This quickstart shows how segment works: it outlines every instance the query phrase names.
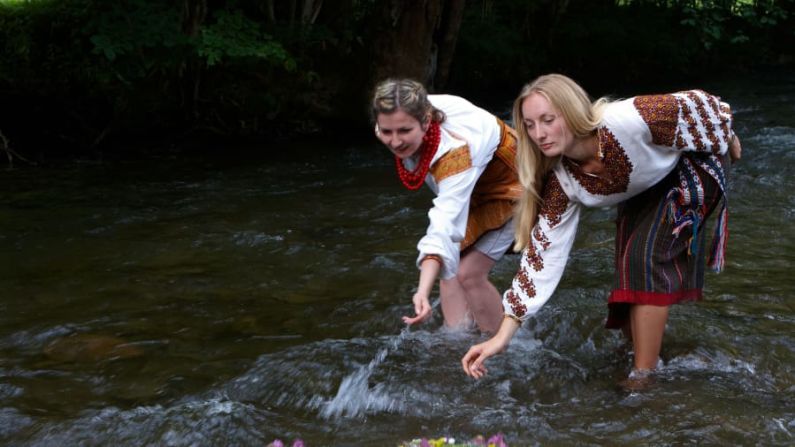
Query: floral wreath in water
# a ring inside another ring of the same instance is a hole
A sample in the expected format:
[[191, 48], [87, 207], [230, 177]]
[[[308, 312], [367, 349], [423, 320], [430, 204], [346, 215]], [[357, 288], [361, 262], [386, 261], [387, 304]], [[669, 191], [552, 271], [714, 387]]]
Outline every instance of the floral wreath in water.
[[[402, 443], [397, 447], [443, 447], [447, 446], [454, 447], [509, 447], [505, 441], [502, 433], [499, 433], [487, 439], [480, 435], [477, 436], [471, 440], [461, 443], [457, 443], [455, 439], [451, 437], [430, 438], [424, 438], [414, 439], [411, 441]], [[289, 446], [277, 438], [265, 447], [287, 447]], [[293, 442], [292, 447], [305, 447], [304, 443], [301, 439], [297, 439]]]
[[434, 439], [422, 438], [413, 440], [409, 442], [400, 444], [399, 447], [443, 447], [447, 446], [458, 447], [508, 447], [502, 434], [499, 433], [487, 439], [480, 435], [477, 436], [469, 441], [465, 441], [462, 443], [457, 443], [455, 439], [450, 437], [442, 437]]

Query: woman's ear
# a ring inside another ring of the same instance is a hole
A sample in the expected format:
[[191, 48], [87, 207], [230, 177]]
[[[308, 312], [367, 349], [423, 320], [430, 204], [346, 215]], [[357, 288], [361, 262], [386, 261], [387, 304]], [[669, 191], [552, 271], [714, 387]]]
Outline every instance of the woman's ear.
[[421, 124], [421, 128], [423, 132], [426, 132], [429, 128], [431, 123], [432, 117], [431, 113], [429, 112], [424, 118], [422, 123]]

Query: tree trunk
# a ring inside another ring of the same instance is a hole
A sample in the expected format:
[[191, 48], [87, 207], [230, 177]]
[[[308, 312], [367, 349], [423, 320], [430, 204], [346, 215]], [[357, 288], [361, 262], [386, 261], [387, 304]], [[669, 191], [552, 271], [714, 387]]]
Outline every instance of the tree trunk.
[[296, 0], [291, 0], [290, 3], [289, 21], [289, 25], [290, 29], [294, 28], [296, 12], [297, 10]]
[[436, 55], [438, 51], [434, 38], [439, 27], [443, 9], [443, 0], [383, 0], [378, 2], [380, 10], [376, 18], [376, 33], [374, 49], [375, 53], [374, 57], [375, 67], [373, 74], [376, 82], [389, 77], [407, 77], [431, 85], [436, 73]]
[[275, 13], [274, 4], [273, 0], [266, 0], [265, 5], [265, 13], [267, 20], [268, 18], [268, 23], [273, 24], [276, 22], [276, 18]]
[[313, 25], [315, 22], [322, 6], [324, 0], [304, 0], [303, 6], [301, 14], [301, 22], [302, 26], [307, 27]]
[[184, 34], [191, 37], [195, 37], [197, 36], [206, 17], [207, 11], [207, 0], [184, 0], [183, 3], [182, 29]]
[[434, 78], [433, 87], [436, 89], [444, 89], [449, 78], [452, 63], [457, 40], [463, 17], [465, 0], [450, 0], [446, 5], [443, 17], [442, 24], [438, 38], [439, 46], [437, 65], [437, 71]]
[[[186, 110], [190, 110], [193, 118], [198, 117], [198, 100], [202, 75], [203, 65], [194, 54], [186, 60], [183, 72], [183, 76], [186, 81], [186, 85], [182, 88], [182, 99]], [[182, 30], [184, 34], [192, 38], [197, 38], [205, 21], [208, 11], [207, 0], [183, 0], [182, 23]]]

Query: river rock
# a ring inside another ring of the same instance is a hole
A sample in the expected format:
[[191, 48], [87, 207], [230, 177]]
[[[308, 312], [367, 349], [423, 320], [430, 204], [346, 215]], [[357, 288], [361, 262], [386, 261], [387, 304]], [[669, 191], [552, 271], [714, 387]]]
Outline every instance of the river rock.
[[64, 362], [92, 363], [107, 360], [122, 359], [139, 357], [143, 355], [143, 350], [118, 337], [95, 334], [76, 334], [55, 339], [44, 348], [44, 354], [51, 359]]

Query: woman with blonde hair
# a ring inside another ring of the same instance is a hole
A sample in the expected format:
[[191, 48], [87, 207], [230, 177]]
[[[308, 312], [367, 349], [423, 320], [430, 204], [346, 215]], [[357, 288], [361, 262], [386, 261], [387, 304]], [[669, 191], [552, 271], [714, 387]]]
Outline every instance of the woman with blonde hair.
[[447, 327], [465, 327], [472, 318], [481, 330], [493, 333], [499, 327], [503, 313], [499, 291], [488, 281], [488, 273], [513, 243], [512, 208], [521, 191], [515, 167], [515, 133], [495, 116], [460, 97], [449, 95], [428, 95], [421, 83], [407, 79], [388, 79], [376, 85], [371, 102], [371, 112], [377, 138], [394, 154], [398, 175], [405, 188], [415, 190], [426, 184], [436, 196], [428, 214], [430, 222], [425, 235], [419, 242], [417, 264], [420, 274], [417, 290], [412, 299], [415, 315], [402, 317], [405, 323], [412, 324], [426, 320], [431, 314], [430, 295], [437, 278], [441, 278], [440, 285], [441, 308]]
[[641, 96], [614, 102], [602, 99], [592, 103], [583, 89], [570, 78], [557, 74], [541, 76], [523, 88], [513, 107], [514, 124], [519, 128], [517, 164], [524, 193], [516, 213], [516, 249], [523, 250], [519, 271], [503, 297], [504, 319], [494, 338], [470, 348], [461, 361], [466, 374], [478, 379], [485, 374], [484, 360], [504, 350], [523, 320], [535, 314], [552, 295], [562, 275], [575, 238], [581, 207], [618, 206], [614, 285], [608, 301], [607, 328], [622, 329], [633, 345], [634, 365], [632, 377], [641, 377], [656, 368], [670, 304], [702, 298], [706, 245], [705, 220], [717, 209], [718, 221], [711, 249], [710, 268], [721, 271], [727, 235], [726, 177], [725, 168], [727, 153], [733, 161], [740, 158], [741, 146], [732, 128], [732, 116], [728, 105], [700, 89], [664, 95]]

